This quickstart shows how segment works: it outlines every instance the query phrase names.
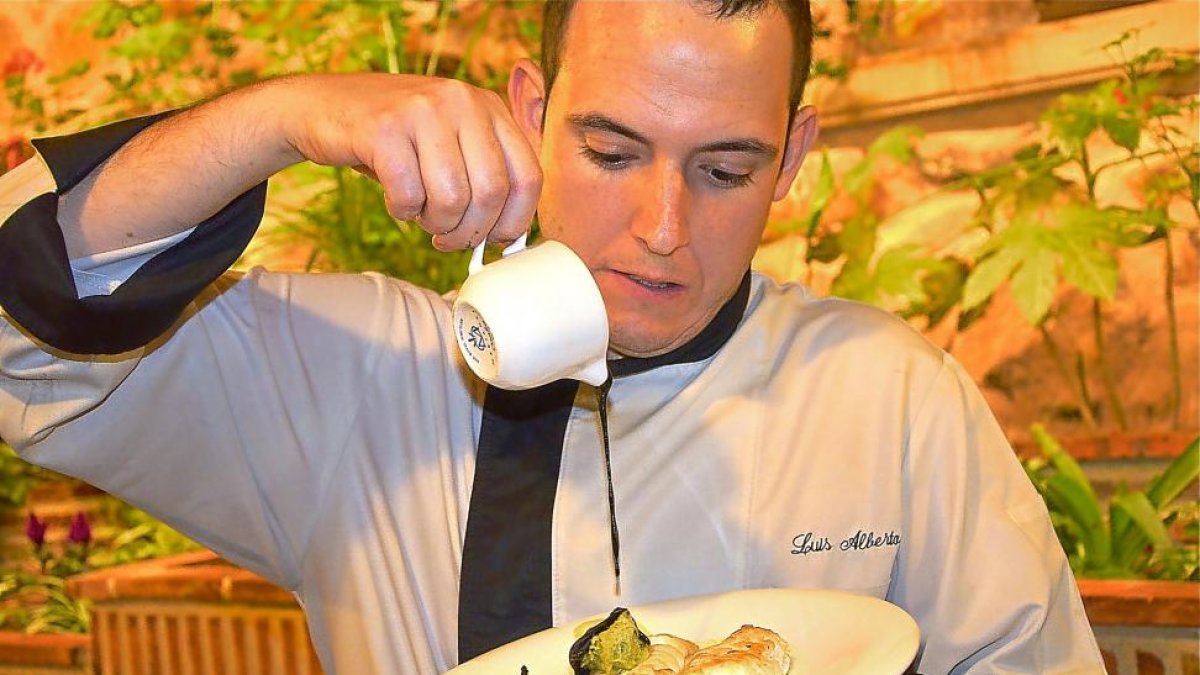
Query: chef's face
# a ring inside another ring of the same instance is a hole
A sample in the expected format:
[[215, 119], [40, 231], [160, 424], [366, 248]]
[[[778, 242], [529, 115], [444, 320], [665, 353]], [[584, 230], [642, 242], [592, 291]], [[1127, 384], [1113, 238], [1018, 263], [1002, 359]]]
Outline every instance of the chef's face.
[[701, 331], [734, 293], [757, 248], [771, 201], [785, 196], [816, 131], [815, 114], [802, 108], [789, 129], [789, 93], [792, 62], [791, 38], [786, 16], [774, 6], [752, 16], [717, 20], [687, 2], [579, 2], [571, 13], [561, 53], [561, 66], [547, 102], [539, 68], [526, 60], [515, 67], [509, 93], [519, 122], [539, 151], [545, 175], [538, 213], [544, 237], [563, 242], [579, 254], [591, 270], [607, 306], [612, 349], [629, 356], [651, 356], [677, 348]]

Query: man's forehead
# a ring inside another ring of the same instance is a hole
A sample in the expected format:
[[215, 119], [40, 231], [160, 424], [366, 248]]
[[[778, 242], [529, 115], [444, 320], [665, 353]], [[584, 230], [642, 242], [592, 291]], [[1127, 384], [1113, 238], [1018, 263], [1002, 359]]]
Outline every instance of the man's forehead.
[[[573, 5], [563, 36], [563, 47], [585, 48], [593, 43], [607, 39], [621, 41], [640, 38], [648, 38], [661, 41], [703, 34], [706, 39], [719, 38], [721, 42], [746, 48], [763, 42], [763, 38], [773, 33], [776, 38], [790, 35], [786, 17], [775, 3], [768, 2], [756, 10], [743, 12], [733, 16], [719, 17], [715, 14], [717, 3], [700, 0], [642, 0], [638, 1], [580, 0]], [[791, 45], [787, 42], [772, 40], [774, 49]]]
[[579, 2], [572, 11], [562, 45], [561, 62], [554, 89], [564, 89], [569, 114], [591, 112], [585, 108], [598, 107], [609, 110], [627, 109], [631, 114], [617, 116], [635, 124], [632, 112], [650, 110], [661, 117], [671, 117], [688, 126], [714, 115], [786, 116], [791, 84], [790, 33], [787, 17], [773, 5], [750, 15], [719, 19], [712, 15], [705, 3], [677, 2]]

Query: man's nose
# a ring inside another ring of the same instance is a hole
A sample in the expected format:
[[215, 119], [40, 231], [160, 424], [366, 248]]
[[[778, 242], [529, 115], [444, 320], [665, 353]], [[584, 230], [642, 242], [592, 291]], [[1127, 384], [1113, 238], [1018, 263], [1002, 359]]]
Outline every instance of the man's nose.
[[640, 207], [632, 225], [632, 233], [652, 252], [658, 255], [666, 256], [689, 243], [690, 233], [688, 222], [689, 201], [690, 197], [683, 171], [665, 163], [655, 168], [651, 178], [641, 187]]

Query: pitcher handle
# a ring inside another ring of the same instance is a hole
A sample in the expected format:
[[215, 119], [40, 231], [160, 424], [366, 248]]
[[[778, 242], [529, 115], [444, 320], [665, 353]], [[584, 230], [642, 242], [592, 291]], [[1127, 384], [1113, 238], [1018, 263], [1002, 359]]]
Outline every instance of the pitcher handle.
[[[485, 241], [477, 246], [474, 250], [468, 267], [469, 275], [473, 275], [483, 267], [483, 258], [484, 252], [487, 242]], [[525, 249], [528, 234], [526, 232], [501, 251], [502, 258]]]

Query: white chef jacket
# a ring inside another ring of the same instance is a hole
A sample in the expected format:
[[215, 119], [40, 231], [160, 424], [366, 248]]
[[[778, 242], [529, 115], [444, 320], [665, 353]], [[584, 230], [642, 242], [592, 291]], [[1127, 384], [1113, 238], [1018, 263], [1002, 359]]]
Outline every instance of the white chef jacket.
[[[552, 601], [555, 626], [627, 605], [734, 589], [776, 587], [843, 589], [887, 599], [909, 612], [921, 626], [921, 673], [1088, 673], [1104, 671], [1077, 589], [1046, 512], [977, 389], [955, 360], [884, 311], [838, 299], [818, 299], [796, 284], [779, 285], [756, 273], [744, 317], [720, 350], [704, 361], [670, 365], [615, 380], [610, 395], [612, 467], [623, 560], [621, 595], [614, 590], [605, 484], [594, 390], [581, 385], [566, 430], [553, 516]], [[78, 477], [147, 510], [229, 559], [292, 591], [305, 609], [315, 647], [329, 673], [436, 673], [455, 666], [459, 572], [485, 388], [462, 363], [451, 333], [447, 300], [430, 291], [375, 274], [282, 274], [256, 269], [243, 276], [225, 275], [202, 291], [165, 337], [117, 356], [75, 357], [40, 343], [7, 317], [0, 324], [0, 435], [32, 462]], [[176, 238], [71, 264], [81, 294], [112, 292], [138, 267], [179, 242]], [[0, 220], [54, 186], [54, 178], [36, 158], [0, 180]]]

